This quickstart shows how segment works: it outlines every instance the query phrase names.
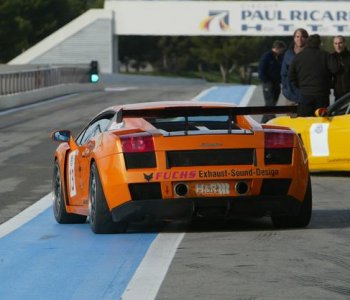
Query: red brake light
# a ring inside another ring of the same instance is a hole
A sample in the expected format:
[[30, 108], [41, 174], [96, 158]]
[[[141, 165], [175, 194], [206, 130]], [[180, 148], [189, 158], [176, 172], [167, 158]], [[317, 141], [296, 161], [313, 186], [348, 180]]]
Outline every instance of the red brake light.
[[134, 134], [129, 134], [121, 136], [120, 137], [122, 149], [124, 153], [146, 152], [150, 152], [154, 151], [154, 146], [153, 139], [152, 135], [151, 135], [147, 133], [138, 133]]
[[289, 131], [284, 131], [286, 132], [280, 131], [265, 131], [265, 148], [289, 148], [293, 147], [294, 139], [294, 133]]

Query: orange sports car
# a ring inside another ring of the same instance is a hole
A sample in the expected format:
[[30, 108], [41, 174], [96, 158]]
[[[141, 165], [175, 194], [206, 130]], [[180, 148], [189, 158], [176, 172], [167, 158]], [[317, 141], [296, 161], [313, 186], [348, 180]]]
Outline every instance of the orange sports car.
[[124, 232], [131, 221], [186, 219], [211, 216], [227, 218], [237, 215], [270, 216], [275, 227], [303, 227], [309, 224], [312, 208], [312, 194], [306, 153], [298, 136], [286, 127], [258, 123], [248, 114], [255, 114], [285, 112], [282, 107], [238, 107], [225, 103], [207, 103], [191, 101], [141, 103], [111, 107], [101, 112], [74, 138], [69, 130], [60, 130], [52, 133], [52, 139], [61, 142], [54, 154], [54, 175], [53, 179], [54, 215], [58, 223], [85, 223], [87, 218], [94, 233]]

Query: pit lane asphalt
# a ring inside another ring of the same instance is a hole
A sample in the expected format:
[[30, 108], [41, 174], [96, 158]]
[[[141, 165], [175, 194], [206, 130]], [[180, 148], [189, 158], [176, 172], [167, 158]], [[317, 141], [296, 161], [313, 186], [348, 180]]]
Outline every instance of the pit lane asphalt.
[[76, 135], [94, 115], [109, 106], [125, 103], [142, 102], [160, 100], [184, 100], [193, 98], [208, 86], [200, 81], [185, 85], [176, 83], [172, 86], [148, 84], [140, 87], [122, 85], [114, 87], [114, 92], [89, 93], [63, 97], [53, 102], [44, 102], [22, 110], [17, 110], [0, 116], [0, 224], [12, 217], [22, 210], [36, 201], [51, 190], [52, 164], [52, 155], [57, 144], [51, 142], [49, 138], [50, 132], [55, 129], [71, 128]]
[[[194, 223], [189, 228], [185, 228], [186, 234], [179, 247], [156, 299], [347, 299], [350, 295], [350, 284], [349, 229], [350, 225], [349, 178], [347, 174], [318, 174], [312, 176], [314, 199], [314, 214], [309, 228], [300, 230], [273, 230], [269, 219], [255, 220], [238, 220], [232, 223]], [[195, 83], [188, 86], [184, 85], [170, 86], [162, 85], [146, 86], [136, 89], [117, 92], [76, 95], [60, 101], [5, 115], [0, 117], [0, 167], [0, 222], [2, 223], [49, 192], [51, 187], [52, 161], [52, 154], [56, 146], [47, 138], [53, 128], [72, 128], [75, 133], [95, 114], [110, 104], [156, 100], [191, 99], [209, 85]], [[261, 90], [257, 89], [250, 105], [261, 104]]]

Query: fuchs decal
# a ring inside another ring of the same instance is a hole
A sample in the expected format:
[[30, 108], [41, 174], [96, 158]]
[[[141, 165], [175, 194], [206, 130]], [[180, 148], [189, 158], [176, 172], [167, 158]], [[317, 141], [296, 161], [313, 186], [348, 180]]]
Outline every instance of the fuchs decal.
[[195, 178], [196, 174], [196, 171], [194, 170], [190, 170], [192, 171], [174, 171], [156, 172], [155, 175], [155, 180], [164, 180], [171, 179], [169, 180], [182, 179], [191, 179]]

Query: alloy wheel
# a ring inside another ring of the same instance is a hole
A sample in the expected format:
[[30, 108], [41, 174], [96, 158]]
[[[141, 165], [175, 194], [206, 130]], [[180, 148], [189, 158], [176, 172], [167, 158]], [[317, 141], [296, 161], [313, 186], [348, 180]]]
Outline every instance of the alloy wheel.
[[55, 196], [54, 203], [56, 212], [59, 212], [61, 208], [62, 203], [61, 202], [61, 190], [62, 192], [61, 183], [61, 179], [59, 171], [59, 170], [56, 166], [56, 174], [54, 186], [54, 198]]
[[91, 174], [91, 184], [90, 188], [89, 207], [89, 215], [90, 223], [93, 224], [94, 224], [95, 220], [96, 208], [96, 179], [94, 174]]

